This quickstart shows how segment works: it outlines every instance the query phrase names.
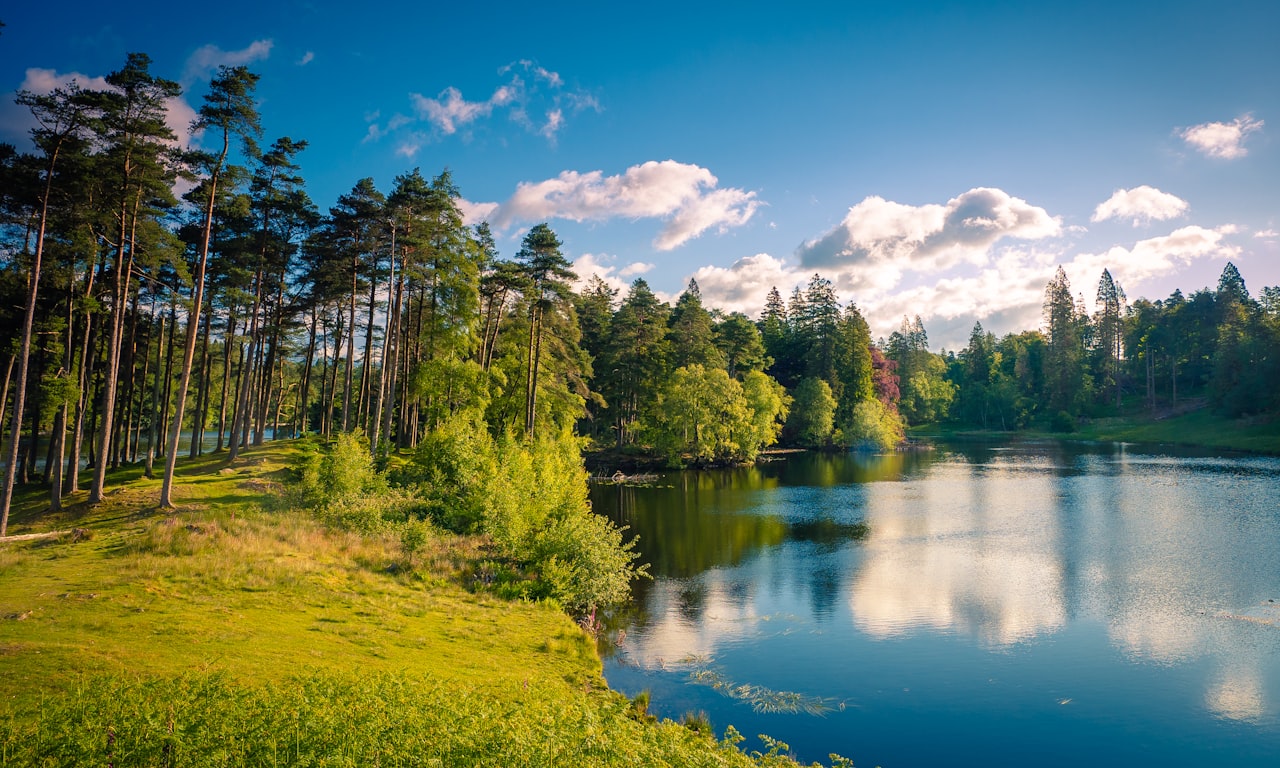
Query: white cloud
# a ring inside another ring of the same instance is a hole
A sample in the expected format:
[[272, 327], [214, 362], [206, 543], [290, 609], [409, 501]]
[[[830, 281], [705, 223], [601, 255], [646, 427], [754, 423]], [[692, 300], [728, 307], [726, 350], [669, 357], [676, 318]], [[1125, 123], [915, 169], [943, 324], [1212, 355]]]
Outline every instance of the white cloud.
[[1091, 298], [1103, 269], [1108, 269], [1132, 297], [1138, 295], [1146, 281], [1179, 272], [1194, 261], [1205, 259], [1225, 260], [1238, 257], [1242, 249], [1226, 241], [1238, 229], [1231, 224], [1212, 228], [1188, 225], [1163, 236], [1140, 240], [1129, 246], [1115, 246], [1102, 252], [1070, 254], [1062, 241], [1048, 242], [1039, 247], [1005, 247], [989, 252], [983, 262], [961, 272], [938, 276], [920, 274], [904, 286], [894, 281], [866, 277], [867, 264], [841, 264], [818, 267], [792, 264], [763, 253], [741, 259], [727, 267], [704, 266], [693, 273], [709, 305], [758, 317], [771, 287], [777, 287], [786, 300], [795, 286], [806, 284], [815, 271], [832, 280], [843, 305], [855, 301], [871, 326], [873, 337], [885, 336], [897, 326], [903, 316], [920, 315], [929, 333], [932, 348], [962, 349], [975, 320], [997, 334], [1034, 328], [1040, 325], [1044, 288], [1059, 263], [1063, 265], [1075, 291]]
[[192, 143], [192, 138], [189, 132], [190, 126], [197, 117], [197, 112], [182, 96], [166, 99], [166, 109], [165, 122], [177, 137], [177, 145], [187, 149]]
[[545, 124], [539, 131], [539, 133], [550, 140], [554, 141], [556, 134], [564, 125], [564, 120], [563, 111], [557, 108], [552, 110], [547, 113], [547, 119]]
[[512, 197], [489, 211], [488, 219], [496, 228], [506, 230], [517, 222], [534, 222], [557, 218], [575, 221], [600, 221], [616, 218], [659, 218], [666, 222], [652, 244], [659, 250], [671, 250], [713, 228], [721, 232], [746, 223], [761, 204], [755, 193], [735, 188], [719, 188], [717, 178], [708, 170], [696, 165], [667, 160], [646, 162], [629, 168], [620, 175], [606, 176], [599, 170], [586, 173], [565, 171], [555, 178], [537, 182], [521, 182]]
[[1239, 256], [1241, 249], [1224, 241], [1225, 236], [1235, 233], [1237, 228], [1232, 225], [1225, 225], [1212, 229], [1192, 225], [1180, 228], [1168, 235], [1137, 241], [1132, 248], [1114, 246], [1102, 254], [1079, 254], [1065, 267], [1071, 280], [1090, 279], [1095, 280], [1104, 268], [1109, 270], [1115, 279], [1125, 285], [1134, 284], [1161, 275], [1168, 274], [1201, 258], [1231, 259]]
[[1246, 135], [1261, 130], [1265, 121], [1254, 119], [1251, 114], [1245, 114], [1228, 123], [1216, 122], [1205, 123], [1181, 130], [1178, 135], [1189, 145], [1206, 156], [1227, 159], [1234, 159], [1248, 155], [1243, 143]]
[[398, 155], [410, 159], [414, 157], [421, 148], [423, 142], [422, 137], [418, 134], [412, 134], [397, 145], [395, 152]]
[[232, 51], [225, 51], [213, 44], [204, 45], [191, 54], [184, 69], [183, 82], [189, 84], [197, 80], [209, 78], [219, 66], [241, 66], [255, 61], [264, 60], [269, 57], [273, 44], [272, 39], [256, 40], [244, 49]]
[[399, 114], [392, 115], [385, 126], [381, 126], [376, 122], [381, 113], [375, 112], [365, 118], [370, 124], [365, 137], [361, 143], [366, 143], [376, 141], [402, 127], [412, 122], [412, 118]]
[[512, 87], [506, 86], [499, 87], [487, 101], [466, 101], [459, 90], [451, 86], [442, 91], [439, 98], [433, 99], [414, 93], [410, 97], [419, 116], [427, 120], [438, 130], [446, 135], [454, 134], [458, 129], [492, 113], [494, 108], [509, 103], [513, 97]]
[[498, 207], [498, 203], [488, 202], [474, 202], [461, 198], [457, 198], [456, 203], [463, 216], [464, 223], [469, 226], [488, 220]]
[[1116, 190], [1110, 198], [1097, 206], [1091, 219], [1094, 223], [1112, 219], [1132, 219], [1134, 227], [1153, 221], [1173, 219], [1185, 214], [1189, 207], [1187, 202], [1176, 196], [1145, 185], [1126, 190], [1122, 189]]
[[1259, 230], [1254, 235], [1255, 238], [1264, 239], [1271, 239], [1280, 237], [1280, 232], [1274, 229]]
[[1044, 288], [1058, 263], [1063, 265], [1075, 293], [1081, 293], [1091, 303], [1101, 273], [1106, 268], [1131, 297], [1139, 295], [1144, 282], [1177, 272], [1199, 259], [1229, 259], [1238, 257], [1241, 249], [1224, 241], [1236, 228], [1227, 225], [1212, 229], [1196, 226], [1181, 227], [1168, 235], [1141, 240], [1128, 247], [1116, 246], [1099, 253], [1065, 254], [1047, 250], [1006, 249], [996, 255], [990, 265], [973, 274], [940, 279], [904, 290], [871, 294], [862, 307], [876, 334], [891, 330], [903, 315], [921, 314], [934, 349], [944, 346], [955, 349], [963, 346], [975, 319], [996, 333], [1038, 328], [1040, 324]]
[[603, 254], [593, 254], [587, 253], [575, 259], [571, 268], [577, 277], [574, 290], [583, 290], [593, 275], [600, 277], [608, 286], [618, 292], [620, 296], [626, 294], [629, 288], [629, 278], [649, 271], [654, 265], [641, 262], [635, 262], [619, 267], [611, 263], [616, 261], [616, 257]]
[[[45, 95], [57, 88], [66, 88], [73, 82], [83, 89], [93, 89], [100, 90], [108, 87], [104, 77], [91, 77], [78, 72], [59, 74], [55, 69], [29, 68], [18, 90], [26, 90], [38, 95]], [[30, 139], [30, 130], [37, 126], [37, 122], [28, 109], [13, 102], [12, 98], [5, 98], [0, 103], [0, 136], [18, 146], [27, 146]]]
[[877, 196], [868, 197], [850, 209], [841, 224], [821, 237], [804, 243], [796, 252], [802, 266], [843, 272], [848, 287], [886, 290], [897, 284], [905, 272], [937, 272], [965, 263], [980, 265], [988, 261], [990, 248], [1003, 238], [1034, 240], [1060, 236], [1063, 232], [1061, 221], [1044, 210], [995, 188], [974, 188], [943, 204], [912, 206], [889, 201]]
[[302, 57], [296, 62], [298, 66], [304, 66], [310, 63], [314, 60], [315, 56], [314, 51], [306, 51]]
[[[474, 101], [466, 99], [459, 87], [447, 86], [433, 98], [417, 93], [409, 95], [416, 119], [429, 123], [436, 138], [461, 134], [465, 139], [472, 136], [471, 130], [498, 114], [505, 114], [508, 119], [533, 134], [540, 135], [553, 144], [571, 116], [586, 110], [602, 111], [598, 99], [586, 90], [567, 88], [563, 76], [529, 60], [520, 60], [500, 68], [497, 73], [507, 81], [498, 84], [488, 98]], [[371, 127], [364, 138], [364, 142], [375, 141], [405, 125]], [[420, 132], [417, 144], [432, 137]], [[403, 154], [403, 142], [398, 151]], [[530, 115], [545, 116], [536, 119]]]
[[728, 267], [703, 266], [690, 276], [697, 281], [707, 306], [715, 307], [728, 312], [741, 312], [751, 317], [758, 317], [765, 304], [768, 292], [776, 286], [785, 299], [789, 296], [792, 288], [805, 282], [809, 275], [782, 260], [765, 253], [740, 258]]
[[621, 277], [630, 277], [647, 273], [655, 267], [655, 264], [646, 262], [634, 262], [620, 269], [618, 273]]

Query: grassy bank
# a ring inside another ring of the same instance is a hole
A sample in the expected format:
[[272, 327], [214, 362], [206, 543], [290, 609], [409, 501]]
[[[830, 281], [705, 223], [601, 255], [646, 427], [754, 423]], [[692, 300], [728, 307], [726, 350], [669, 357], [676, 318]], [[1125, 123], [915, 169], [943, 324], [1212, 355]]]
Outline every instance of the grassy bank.
[[1206, 408], [1188, 413], [1157, 420], [1142, 416], [1127, 416], [1096, 419], [1079, 425], [1074, 432], [1052, 432], [1033, 430], [1018, 432], [985, 432], [946, 425], [926, 425], [910, 430], [913, 436], [942, 438], [966, 436], [980, 436], [1003, 437], [1014, 436], [1079, 440], [1112, 441], [1170, 445], [1273, 454], [1280, 454], [1280, 419], [1224, 419]]
[[299, 445], [284, 443], [250, 451], [231, 468], [221, 456], [183, 465], [175, 514], [157, 510], [158, 484], [129, 471], [114, 477], [107, 501], [93, 508], [79, 502], [58, 515], [43, 514], [44, 500], [34, 491], [18, 500], [10, 534], [74, 531], [58, 537], [0, 543], [0, 765], [719, 765], [784, 764], [778, 755], [747, 756], [731, 745], [672, 722], [654, 723], [605, 685], [592, 640], [555, 606], [502, 600], [472, 588], [473, 564], [483, 555], [481, 540], [438, 533], [408, 561], [395, 537], [333, 532], [283, 502]]

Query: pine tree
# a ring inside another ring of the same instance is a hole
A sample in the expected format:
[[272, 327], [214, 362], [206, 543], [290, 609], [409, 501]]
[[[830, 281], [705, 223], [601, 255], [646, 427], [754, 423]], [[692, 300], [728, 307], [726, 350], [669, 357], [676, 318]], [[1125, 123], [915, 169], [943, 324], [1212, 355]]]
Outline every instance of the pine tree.
[[[43, 190], [38, 200], [39, 209], [34, 252], [30, 266], [25, 310], [19, 347], [16, 354], [17, 374], [9, 442], [5, 455], [5, 473], [0, 508], [0, 537], [5, 536], [16, 474], [37, 300], [53, 191], [59, 160], [63, 154], [79, 151], [88, 117], [88, 106], [74, 83], [70, 87], [39, 96], [26, 91], [18, 93], [17, 104], [28, 107], [38, 124], [32, 133], [35, 144], [43, 155]], [[55, 474], [55, 486], [51, 492], [56, 510], [61, 494], [61, 478]], [[54, 440], [61, 444], [60, 430]]]
[[543, 342], [549, 317], [569, 306], [571, 292], [569, 283], [574, 277], [570, 264], [560, 251], [561, 243], [547, 224], [538, 224], [527, 234], [517, 258], [523, 268], [529, 284], [528, 308], [529, 338], [526, 354], [527, 358], [524, 433], [533, 438], [537, 412], [537, 402]]
[[1095, 355], [1095, 370], [1104, 377], [1099, 387], [1109, 387], [1114, 391], [1116, 408], [1120, 408], [1122, 391], [1120, 377], [1123, 354], [1123, 332], [1125, 297], [1124, 291], [1113, 279], [1108, 270], [1104, 269], [1099, 282], [1096, 300], [1097, 308], [1093, 324], [1093, 340]]
[[254, 99], [254, 91], [259, 77], [245, 68], [223, 66], [213, 79], [198, 117], [192, 126], [193, 132], [215, 131], [221, 141], [218, 154], [201, 159], [208, 176], [207, 200], [200, 249], [194, 275], [194, 287], [192, 303], [188, 314], [182, 367], [175, 402], [175, 410], [166, 445], [165, 469], [159, 503], [161, 507], [172, 507], [172, 486], [178, 447], [194, 360], [200, 313], [203, 306], [207, 266], [219, 177], [222, 172], [230, 150], [232, 136], [238, 137], [244, 144], [246, 153], [256, 154], [255, 140], [260, 132], [259, 119]]
[[729, 315], [714, 327], [714, 341], [724, 359], [726, 369], [731, 377], [741, 380], [750, 372], [761, 371], [769, 367], [771, 360], [766, 353], [760, 331], [745, 315], [736, 312]]
[[[182, 92], [176, 83], [151, 75], [150, 58], [144, 54], [131, 53], [123, 68], [107, 76], [106, 81], [112, 90], [97, 93], [100, 115], [96, 129], [105, 147], [104, 168], [114, 188], [110, 194], [115, 226], [111, 238], [115, 252], [111, 270], [110, 311], [105, 366], [102, 372], [102, 392], [99, 410], [100, 422], [89, 503], [95, 504], [103, 501], [106, 473], [116, 431], [117, 395], [126, 311], [137, 250], [134, 237], [138, 221], [148, 214], [153, 199], [171, 200], [169, 183], [173, 176], [171, 150], [176, 137], [165, 121], [167, 101]], [[162, 491], [162, 502], [168, 501]]]
[[633, 283], [625, 299], [611, 321], [611, 337], [597, 368], [603, 376], [599, 386], [608, 405], [618, 446], [631, 444], [635, 440], [634, 427], [644, 411], [656, 400], [657, 394], [669, 372], [670, 343], [667, 337], [667, 319], [671, 309], [664, 303], [660, 302], [643, 279], [637, 279]]
[[690, 278], [688, 286], [679, 298], [670, 316], [669, 323], [671, 346], [671, 364], [676, 368], [692, 365], [700, 365], [706, 368], [723, 368], [725, 364], [723, 356], [714, 344], [714, 328], [710, 313], [703, 307], [700, 290], [695, 280]]
[[[1056, 418], [1058, 414], [1076, 415], [1083, 386], [1083, 344], [1081, 326], [1071, 294], [1069, 280], [1061, 266], [1046, 286], [1043, 307], [1043, 315], [1048, 343], [1044, 357], [1046, 393]], [[1058, 426], [1068, 426], [1060, 422]]]

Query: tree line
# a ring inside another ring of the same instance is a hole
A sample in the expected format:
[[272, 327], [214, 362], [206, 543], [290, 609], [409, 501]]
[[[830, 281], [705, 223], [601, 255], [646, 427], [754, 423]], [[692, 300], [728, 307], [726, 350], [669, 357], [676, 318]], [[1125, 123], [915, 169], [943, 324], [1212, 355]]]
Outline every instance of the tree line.
[[1007, 335], [999, 340], [976, 324], [965, 349], [945, 356], [948, 377], [958, 389], [951, 419], [984, 428], [1016, 429], [1040, 422], [1067, 432], [1082, 418], [1130, 413], [1163, 414], [1204, 404], [1226, 417], [1270, 417], [1280, 405], [1280, 314], [1280, 287], [1264, 287], [1255, 300], [1234, 264], [1227, 263], [1215, 288], [1203, 288], [1186, 297], [1179, 289], [1163, 300], [1139, 299], [1129, 304], [1122, 288], [1105, 269], [1098, 282], [1093, 313], [1080, 295], [1072, 296], [1071, 287], [1061, 267], [1046, 287], [1043, 309], [1044, 330]]
[[363, 433], [375, 458], [413, 449], [442, 430], [477, 429], [520, 439], [577, 433], [614, 450], [661, 454], [674, 463], [748, 461], [774, 442], [803, 446], [894, 445], [907, 424], [949, 420], [984, 428], [1015, 429], [1045, 422], [1064, 429], [1084, 415], [1107, 413], [1139, 397], [1150, 410], [1204, 397], [1228, 414], [1275, 409], [1278, 289], [1252, 298], [1230, 265], [1216, 289], [1127, 304], [1122, 289], [1104, 272], [1092, 314], [1059, 271], [1046, 288], [1044, 328], [996, 338], [976, 325], [965, 350], [933, 353], [918, 317], [876, 342], [856, 304], [840, 305], [831, 282], [818, 274], [784, 298], [775, 287], [758, 319], [706, 307], [694, 280], [673, 305], [661, 301], [641, 278], [622, 295], [596, 276], [580, 290], [555, 232], [544, 223], [530, 229], [514, 256], [503, 258], [487, 225], [464, 223], [456, 184], [447, 170], [429, 179], [416, 169], [395, 178], [387, 192], [363, 178], [323, 214], [308, 195], [300, 167], [307, 141], [283, 136], [264, 144], [255, 97], [258, 76], [243, 67], [220, 67], [190, 129], [203, 149], [187, 149], [164, 119], [180, 86], [153, 73], [146, 55], [133, 53], [100, 91], [69, 85], [46, 94], [17, 94], [36, 122], [31, 153], [0, 144], [0, 323], [16, 330], [1, 350], [5, 478], [0, 533], [5, 528], [15, 483], [44, 482], [54, 510], [70, 492], [87, 489], [90, 503], [104, 498], [108, 469], [133, 462], [162, 477], [161, 505], [171, 506], [173, 471], [184, 434], [192, 457], [301, 434]]

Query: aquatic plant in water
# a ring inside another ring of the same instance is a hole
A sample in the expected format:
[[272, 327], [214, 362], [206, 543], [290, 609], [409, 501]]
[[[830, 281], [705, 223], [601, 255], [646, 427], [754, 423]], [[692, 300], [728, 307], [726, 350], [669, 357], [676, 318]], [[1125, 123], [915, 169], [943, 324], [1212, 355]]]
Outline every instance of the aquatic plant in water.
[[779, 691], [764, 686], [747, 683], [736, 683], [709, 665], [705, 659], [693, 660], [698, 665], [689, 672], [689, 682], [707, 686], [729, 698], [750, 703], [754, 711], [760, 713], [783, 713], [822, 716], [833, 709], [843, 711], [847, 703], [828, 697], [812, 696], [792, 691]]

